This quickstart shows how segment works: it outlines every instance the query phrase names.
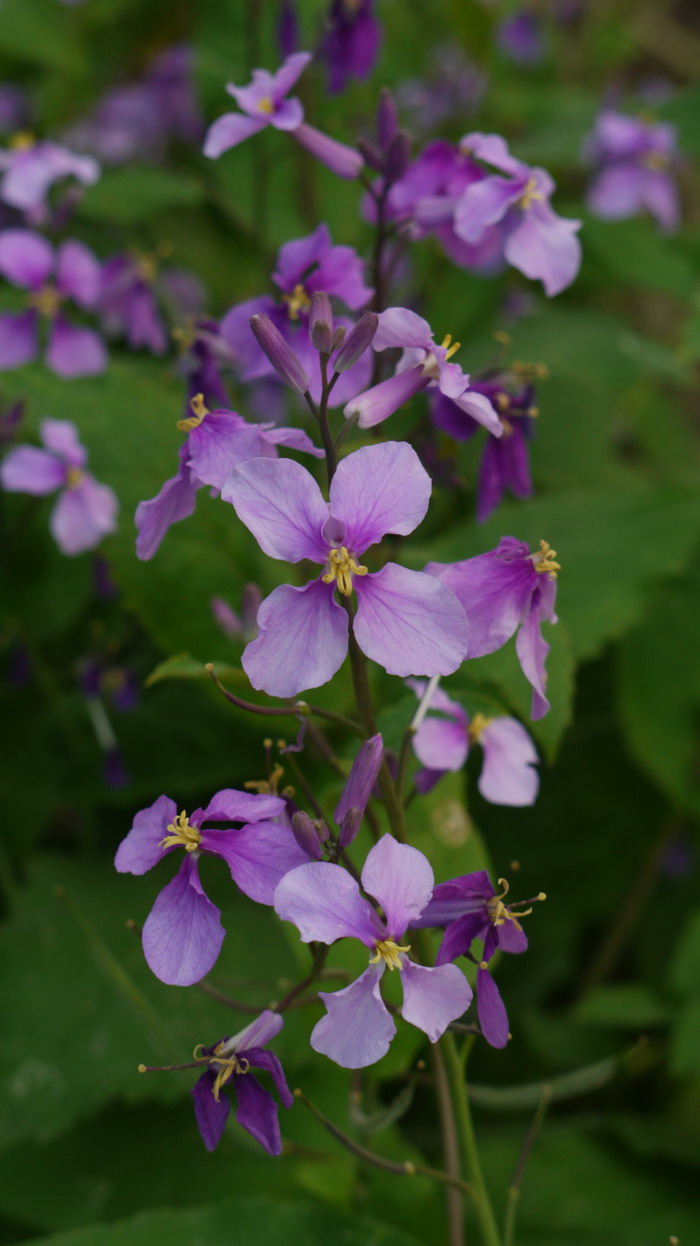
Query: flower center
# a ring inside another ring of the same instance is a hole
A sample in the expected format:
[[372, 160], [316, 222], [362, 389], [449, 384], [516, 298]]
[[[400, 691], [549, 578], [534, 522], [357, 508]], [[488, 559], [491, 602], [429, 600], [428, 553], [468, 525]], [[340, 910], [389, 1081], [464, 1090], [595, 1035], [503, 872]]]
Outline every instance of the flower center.
[[654, 171], [662, 171], [667, 169], [669, 165], [669, 158], [665, 153], [657, 151], [651, 151], [641, 156], [641, 163], [646, 167]]
[[378, 942], [375, 946], [375, 955], [370, 958], [370, 964], [377, 964], [383, 961], [390, 970], [401, 969], [402, 965], [401, 954], [406, 953], [410, 950], [410, 945], [398, 945], [394, 940], [386, 940]]
[[190, 825], [186, 812], [183, 810], [167, 828], [168, 833], [157, 845], [165, 848], [173, 846], [184, 847], [187, 852], [193, 852], [198, 848], [201, 842], [201, 836], [199, 830], [195, 827]]
[[358, 563], [345, 546], [330, 548], [328, 557], [329, 569], [321, 578], [324, 583], [330, 584], [335, 581], [341, 594], [345, 596], [350, 596], [352, 592], [352, 579], [353, 575], [363, 576], [368, 574], [368, 568]]
[[35, 145], [36, 140], [33, 134], [28, 131], [18, 131], [9, 138], [8, 145], [11, 149], [18, 152], [27, 150]]
[[67, 468], [65, 482], [65, 486], [72, 489], [77, 488], [82, 482], [84, 478], [84, 474], [82, 470], [76, 466], [72, 465]]
[[179, 431], [188, 432], [198, 427], [210, 413], [204, 402], [203, 394], [199, 393], [190, 400], [190, 407], [193, 412], [193, 416], [182, 419], [177, 422], [177, 427]]
[[155, 279], [157, 272], [157, 259], [155, 254], [151, 253], [143, 253], [135, 252], [132, 257], [134, 269], [137, 277], [146, 284], [152, 284]]
[[297, 283], [291, 292], [282, 294], [283, 301], [287, 303], [288, 307], [288, 315], [291, 320], [297, 320], [301, 311], [307, 311], [311, 304], [311, 300], [302, 283]]
[[528, 181], [518, 201], [518, 205], [525, 210], [529, 209], [534, 202], [542, 201], [544, 196], [537, 188], [537, 178], [531, 177]]
[[502, 877], [497, 880], [503, 890], [489, 899], [486, 904], [487, 913], [493, 925], [497, 927], [504, 925], [506, 921], [510, 921], [519, 930], [523, 930], [518, 919], [531, 913], [533, 908], [522, 908], [523, 904], [530, 905], [535, 902], [545, 901], [546, 897], [545, 892], [540, 892], [529, 900], [517, 902], [520, 911], [516, 914], [502, 902], [509, 891], [509, 882]]
[[53, 283], [47, 283], [37, 291], [30, 293], [27, 297], [27, 303], [38, 311], [40, 315], [50, 319], [55, 317], [63, 300], [63, 296]]
[[483, 732], [489, 725], [493, 721], [493, 717], [487, 717], [479, 711], [472, 717], [468, 730], [469, 737], [472, 742], [477, 742], [480, 738]]
[[561, 569], [560, 563], [556, 562], [557, 554], [546, 541], [540, 540], [540, 548], [538, 552], [530, 556], [534, 570], [539, 574], [547, 573], [550, 579], [556, 580]]
[[271, 97], [264, 97], [259, 101], [257, 106], [259, 111], [265, 114], [272, 114], [274, 111], [274, 103]]
[[212, 1090], [215, 1100], [219, 1102], [220, 1091], [233, 1074], [244, 1075], [250, 1070], [250, 1063], [246, 1057], [239, 1058], [234, 1054], [227, 1057], [223, 1055], [225, 1048], [225, 1041], [221, 1040], [216, 1046], [212, 1055], [198, 1055], [202, 1048], [200, 1043], [193, 1052], [195, 1060], [205, 1062], [212, 1068], [218, 1069], [217, 1075]]
[[279, 782], [284, 773], [283, 767], [277, 762], [272, 768], [267, 779], [261, 780], [251, 780], [244, 783], [245, 789], [254, 791], [261, 795], [278, 795]]
[[[433, 352], [429, 352], [422, 364], [422, 375], [436, 381], [439, 377], [439, 364], [436, 356]], [[447, 334], [440, 345], [446, 352], [444, 362], [446, 362], [461, 348], [461, 343], [457, 342], [452, 343], [452, 334]]]

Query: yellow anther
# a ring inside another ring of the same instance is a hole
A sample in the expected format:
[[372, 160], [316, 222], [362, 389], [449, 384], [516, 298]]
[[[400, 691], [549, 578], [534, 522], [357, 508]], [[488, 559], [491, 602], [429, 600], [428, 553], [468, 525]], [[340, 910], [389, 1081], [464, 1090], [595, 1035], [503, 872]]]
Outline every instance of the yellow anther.
[[402, 969], [401, 953], [407, 953], [410, 949], [410, 945], [398, 945], [394, 940], [379, 941], [375, 946], [375, 955], [370, 958], [370, 964], [378, 964], [383, 960], [390, 970]]
[[76, 466], [72, 465], [68, 467], [66, 474], [65, 483], [67, 488], [76, 488], [81, 484], [84, 478], [84, 474], [82, 470]]
[[498, 329], [492, 335], [493, 339], [506, 348], [510, 348], [512, 341], [511, 335], [504, 330]]
[[477, 742], [480, 738], [483, 732], [490, 724], [493, 720], [493, 717], [488, 717], [479, 712], [472, 717], [468, 730], [469, 737], [472, 742]]
[[223, 1039], [216, 1047], [212, 1056], [207, 1057], [210, 1066], [219, 1069], [212, 1090], [216, 1102], [218, 1102], [221, 1089], [233, 1074], [244, 1075], [249, 1071], [250, 1063], [245, 1057], [240, 1058], [233, 1054], [229, 1057], [222, 1056], [225, 1045]]
[[19, 151], [26, 150], [34, 146], [36, 142], [36, 137], [29, 131], [18, 131], [9, 138], [8, 145], [12, 150]]
[[532, 418], [537, 418], [540, 413], [538, 406], [532, 406], [526, 409], [525, 414]]
[[154, 281], [157, 271], [157, 262], [156, 255], [151, 253], [141, 253], [137, 252], [132, 254], [134, 269], [139, 279], [146, 284], [150, 284]]
[[494, 404], [500, 412], [504, 412], [508, 410], [511, 404], [509, 395], [504, 391], [499, 391], [494, 395], [493, 400]]
[[461, 343], [457, 342], [452, 343], [452, 334], [447, 334], [444, 338], [440, 346], [446, 350], [445, 361], [449, 360], [461, 347]]
[[188, 432], [198, 427], [210, 412], [204, 403], [203, 393], [199, 393], [190, 400], [190, 405], [193, 415], [178, 421], [177, 426], [178, 430], [184, 432]]
[[668, 155], [662, 152], [656, 151], [651, 151], [641, 157], [641, 163], [646, 167], [655, 171], [662, 171], [667, 169], [670, 163]]
[[533, 202], [540, 201], [543, 199], [543, 194], [537, 188], [537, 178], [531, 177], [528, 181], [521, 196], [518, 201], [519, 205], [525, 210], [529, 209]]
[[547, 573], [550, 579], [557, 579], [561, 566], [556, 560], [557, 556], [557, 552], [545, 541], [541, 539], [539, 552], [530, 556], [535, 571], [540, 574]]
[[263, 97], [258, 103], [257, 107], [259, 111], [268, 114], [272, 114], [274, 110], [274, 103], [271, 97]]
[[288, 312], [290, 320], [298, 320], [300, 311], [309, 309], [311, 304], [311, 300], [303, 285], [299, 283], [294, 286], [292, 292], [283, 294], [283, 300], [288, 304]]
[[189, 824], [187, 813], [183, 810], [167, 828], [168, 834], [160, 841], [158, 846], [165, 847], [184, 847], [187, 852], [192, 852], [196, 850], [201, 842], [201, 836], [199, 830]]
[[483, 960], [478, 963], [478, 968], [481, 970], [488, 970], [488, 966], [487, 961]]
[[244, 789], [254, 791], [262, 795], [277, 795], [278, 791], [279, 781], [284, 773], [283, 767], [277, 762], [266, 780], [252, 780], [244, 783]]
[[352, 579], [353, 575], [363, 576], [368, 574], [368, 568], [358, 563], [344, 545], [339, 548], [330, 548], [328, 557], [329, 569], [321, 578], [324, 583], [330, 584], [335, 581], [341, 594], [345, 596], [350, 596], [352, 592]]
[[52, 283], [48, 283], [37, 291], [30, 293], [27, 297], [27, 303], [45, 317], [51, 319], [56, 315], [63, 300], [63, 296]]

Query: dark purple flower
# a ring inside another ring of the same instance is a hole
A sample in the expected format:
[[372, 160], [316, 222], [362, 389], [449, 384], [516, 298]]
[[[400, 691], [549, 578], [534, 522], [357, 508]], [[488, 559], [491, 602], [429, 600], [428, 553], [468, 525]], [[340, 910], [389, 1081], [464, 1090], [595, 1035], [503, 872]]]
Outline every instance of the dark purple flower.
[[26, 403], [23, 399], [19, 399], [8, 406], [0, 403], [0, 448], [4, 449], [11, 445], [16, 439], [24, 416]]
[[326, 19], [326, 29], [319, 53], [328, 66], [328, 89], [331, 94], [344, 91], [350, 78], [364, 79], [369, 76], [378, 58], [382, 34], [381, 27], [374, 14], [374, 0], [332, 0]]
[[678, 192], [671, 172], [677, 161], [676, 128], [668, 123], [654, 124], [641, 118], [633, 118], [612, 110], [604, 110], [599, 115], [592, 133], [586, 141], [585, 150], [588, 159], [599, 167], [587, 192], [587, 204], [595, 215], [608, 220], [619, 220], [647, 211], [655, 218], [660, 228], [668, 232], [677, 228], [680, 216]]
[[390, 562], [373, 574], [356, 560], [387, 533], [409, 535], [427, 512], [431, 488], [429, 478], [409, 444], [388, 442], [359, 449], [340, 462], [330, 487], [330, 502], [326, 502], [315, 479], [294, 460], [251, 460], [234, 471], [222, 492], [268, 556], [295, 563], [307, 559], [325, 566], [325, 573], [301, 587], [279, 586], [264, 600], [258, 612], [259, 637], [245, 649], [241, 662], [253, 686], [274, 696], [287, 697], [328, 682], [343, 663], [348, 648], [349, 614], [335, 599], [336, 588], [344, 598], [356, 591], [358, 604], [353, 621], [354, 637], [364, 653], [394, 675], [449, 673], [455, 670], [467, 651], [468, 633], [464, 612], [452, 592], [434, 594], [430, 577]]
[[24, 129], [29, 116], [29, 109], [27, 97], [22, 88], [11, 84], [1, 84], [0, 89], [0, 133], [12, 133]]
[[184, 270], [172, 269], [159, 270], [159, 258], [156, 253], [115, 255], [103, 264], [98, 302], [105, 330], [111, 336], [123, 335], [133, 349], [144, 347], [156, 354], [164, 353], [168, 345], [167, 327], [162, 316], [159, 304], [165, 302], [173, 316], [182, 320], [195, 317], [200, 311], [204, 301], [204, 291], [198, 279]]
[[[284, 814], [285, 801], [280, 797], [226, 789], [217, 793], [205, 809], [196, 809], [189, 819], [184, 810], [178, 815], [175, 802], [164, 795], [136, 815], [133, 826], [116, 853], [115, 866], [118, 871], [142, 875], [177, 848], [185, 849], [184, 861], [174, 879], [161, 891], [144, 925], [142, 939], [145, 958], [154, 974], [165, 983], [185, 986], [197, 982], [209, 972], [218, 957], [225, 933], [220, 921], [220, 912], [204, 893], [197, 869], [201, 854], [223, 857], [241, 891], [260, 904], [272, 905], [276, 885], [286, 873], [306, 860], [288, 828], [270, 820]], [[244, 824], [229, 830], [207, 829], [204, 824], [213, 821], [237, 822]]]
[[183, 326], [179, 325], [172, 329], [171, 334], [179, 353], [177, 371], [187, 379], [186, 406], [189, 412], [189, 403], [196, 395], [201, 393], [206, 404], [211, 407], [225, 408], [228, 403], [228, 394], [221, 376], [221, 369], [232, 365], [231, 351], [220, 335], [217, 322], [207, 318], [189, 318]]
[[541, 22], [535, 14], [523, 10], [503, 19], [497, 27], [496, 37], [499, 48], [514, 62], [525, 67], [535, 67], [541, 63], [545, 54], [545, 46]]
[[108, 534], [115, 530], [118, 502], [112, 489], [99, 483], [86, 471], [87, 453], [79, 441], [75, 425], [68, 421], [44, 419], [39, 427], [45, 450], [29, 445], [18, 445], [8, 453], [0, 466], [0, 483], [5, 490], [42, 496], [61, 490], [51, 513], [49, 524], [51, 533], [62, 552], [68, 555], [75, 555], [95, 547]]
[[264, 1010], [258, 1018], [233, 1037], [223, 1039], [212, 1047], [201, 1049], [200, 1061], [208, 1063], [206, 1071], [192, 1089], [196, 1122], [207, 1150], [213, 1151], [222, 1137], [229, 1113], [228, 1097], [220, 1095], [223, 1088], [232, 1090], [237, 1100], [236, 1120], [270, 1155], [278, 1155], [282, 1152], [277, 1103], [250, 1072], [251, 1068], [261, 1069], [271, 1076], [282, 1104], [289, 1109], [294, 1102], [278, 1058], [263, 1048], [282, 1030], [283, 1017], [272, 1010]]
[[92, 157], [78, 155], [64, 146], [48, 141], [35, 141], [31, 135], [18, 134], [8, 148], [0, 151], [0, 170], [4, 175], [0, 183], [0, 199], [16, 209], [27, 212], [45, 209], [47, 196], [54, 183], [70, 177], [76, 179], [83, 186], [91, 186], [100, 178], [100, 166]]
[[63, 242], [57, 251], [39, 234], [24, 229], [9, 229], [0, 233], [0, 273], [13, 284], [28, 290], [28, 310], [21, 314], [0, 314], [0, 369], [15, 368], [35, 358], [39, 348], [39, 320], [43, 317], [50, 324], [45, 362], [52, 371], [65, 378], [97, 374], [107, 367], [107, 353], [101, 337], [92, 330], [72, 324], [61, 311], [64, 301], [71, 299], [84, 309], [94, 309], [99, 291], [100, 265], [90, 250], [81, 243], [74, 240]]
[[541, 621], [556, 622], [555, 605], [559, 565], [556, 561], [556, 552], [543, 540], [537, 553], [531, 553], [527, 545], [512, 537], [504, 537], [495, 550], [452, 564], [428, 563], [425, 570], [450, 586], [464, 607], [470, 626], [470, 658], [476, 658], [496, 651], [517, 631], [516, 650], [523, 672], [533, 688], [531, 717], [538, 720], [550, 709], [545, 693], [546, 681], [545, 660], [550, 647], [541, 634]]
[[454, 965], [444, 964], [431, 968], [415, 963], [406, 954], [411, 948], [399, 942], [412, 921], [420, 916], [432, 896], [434, 877], [430, 864], [420, 851], [385, 834], [368, 854], [361, 875], [362, 889], [380, 903], [386, 918], [382, 920], [349, 873], [338, 865], [314, 861], [288, 873], [275, 891], [275, 910], [282, 919], [296, 924], [303, 942], [333, 943], [340, 938], [357, 938], [372, 952], [367, 969], [350, 986], [333, 993], [319, 992], [328, 1014], [313, 1027], [311, 1046], [345, 1068], [363, 1068], [384, 1057], [397, 1028], [381, 997], [380, 985], [385, 969], [400, 971], [403, 990], [402, 1017], [425, 1032], [432, 1044], [440, 1038], [450, 1022], [462, 1016], [473, 995], [464, 975]]

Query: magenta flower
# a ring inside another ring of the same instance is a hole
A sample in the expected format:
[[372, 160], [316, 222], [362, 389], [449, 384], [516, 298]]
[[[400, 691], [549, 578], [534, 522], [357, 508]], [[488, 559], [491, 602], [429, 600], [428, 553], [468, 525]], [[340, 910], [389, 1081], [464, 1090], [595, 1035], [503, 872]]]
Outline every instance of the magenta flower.
[[78, 155], [67, 148], [54, 142], [44, 141], [35, 142], [31, 137], [20, 134], [10, 145], [8, 149], [0, 150], [0, 171], [4, 172], [0, 185], [0, 199], [11, 206], [25, 212], [36, 212], [46, 208], [46, 200], [49, 190], [55, 182], [70, 177], [74, 178], [84, 186], [90, 186], [100, 178], [100, 166], [92, 157]]
[[225, 1038], [209, 1048], [202, 1048], [200, 1059], [209, 1066], [192, 1089], [196, 1122], [207, 1150], [214, 1151], [222, 1136], [229, 1116], [229, 1100], [220, 1094], [223, 1088], [232, 1090], [237, 1100], [236, 1121], [271, 1155], [280, 1155], [282, 1150], [277, 1105], [271, 1094], [263, 1088], [251, 1072], [252, 1067], [270, 1074], [282, 1104], [288, 1108], [294, 1104], [279, 1058], [263, 1048], [283, 1029], [282, 1015], [266, 1009], [249, 1025], [233, 1037]]
[[364, 79], [369, 76], [378, 58], [382, 34], [381, 27], [374, 14], [374, 0], [332, 0], [326, 19], [326, 30], [320, 52], [328, 67], [328, 89], [331, 94], [342, 92], [351, 78]]
[[503, 427], [489, 400], [469, 388], [469, 378], [458, 365], [448, 361], [459, 347], [459, 343], [451, 344], [451, 336], [447, 335], [440, 346], [435, 343], [429, 324], [413, 312], [403, 308], [390, 308], [380, 314], [378, 327], [372, 343], [375, 351], [400, 346], [403, 350], [395, 375], [351, 399], [344, 409], [345, 417], [357, 416], [360, 428], [372, 427], [384, 420], [417, 393], [429, 387], [437, 389], [496, 436], [501, 437]]
[[78, 439], [76, 426], [69, 421], [44, 419], [39, 427], [45, 450], [29, 445], [17, 446], [9, 452], [0, 466], [0, 484], [8, 491], [44, 496], [57, 490], [61, 491], [51, 513], [49, 524], [51, 533], [62, 552], [72, 556], [96, 547], [106, 535], [115, 530], [118, 502], [112, 489], [99, 483], [85, 470], [87, 452]]
[[575, 235], [581, 225], [580, 221], [561, 218], [550, 208], [549, 199], [556, 186], [546, 170], [531, 167], [511, 156], [506, 143], [500, 136], [471, 133], [462, 138], [460, 146], [463, 151], [499, 171], [467, 186], [457, 201], [454, 214], [454, 228], [457, 235], [469, 245], [478, 244], [492, 227], [498, 225], [503, 235], [503, 253], [506, 260], [530, 279], [540, 279], [548, 296], [556, 295], [574, 280], [581, 263], [581, 247]]
[[[241, 891], [260, 904], [272, 905], [276, 885], [286, 872], [307, 860], [288, 827], [270, 821], [284, 813], [285, 801], [279, 797], [226, 789], [217, 793], [205, 809], [197, 809], [189, 818], [184, 810], [178, 814], [175, 802], [163, 794], [150, 807], [137, 813], [130, 831], [121, 844], [114, 859], [117, 871], [142, 875], [177, 848], [185, 849], [184, 861], [174, 879], [159, 894], [144, 925], [142, 939], [145, 958], [155, 976], [169, 984], [190, 986], [208, 973], [218, 958], [225, 933], [220, 921], [220, 911], [207, 897], [199, 880], [198, 863], [202, 854], [222, 857]], [[228, 830], [207, 829], [204, 824], [213, 821], [240, 822], [244, 825]]]
[[346, 598], [357, 592], [357, 609], [352, 625], [357, 643], [366, 655], [395, 675], [450, 673], [456, 669], [467, 651], [468, 627], [463, 609], [445, 583], [438, 594], [433, 590], [434, 578], [390, 562], [373, 575], [356, 560], [386, 534], [408, 535], [422, 520], [427, 510], [432, 485], [414, 450], [405, 443], [386, 442], [357, 450], [340, 462], [330, 488], [330, 502], [325, 502], [315, 479], [294, 460], [251, 460], [234, 471], [222, 492], [268, 556], [296, 563], [306, 559], [324, 565], [325, 573], [302, 587], [279, 586], [263, 601], [258, 613], [259, 635], [245, 650], [241, 661], [253, 687], [284, 698], [328, 682], [343, 663], [348, 647], [348, 612], [335, 600], [335, 588]]
[[655, 124], [611, 110], [604, 110], [599, 114], [592, 133], [586, 141], [585, 154], [599, 168], [588, 190], [587, 203], [592, 213], [606, 220], [624, 219], [646, 210], [654, 217], [662, 230], [669, 232], [677, 228], [680, 216], [678, 190], [670, 172], [677, 161], [676, 128], [667, 122]]
[[205, 139], [204, 154], [214, 159], [269, 125], [276, 129], [292, 133], [292, 137], [340, 177], [351, 179], [358, 176], [363, 162], [359, 152], [330, 138], [304, 122], [304, 109], [298, 97], [285, 98], [311, 59], [311, 53], [299, 52], [288, 56], [275, 75], [261, 69], [254, 70], [251, 83], [244, 87], [227, 84], [226, 90], [235, 100], [242, 112], [223, 114], [210, 128]]
[[69, 378], [100, 373], [107, 367], [107, 353], [101, 337], [92, 330], [72, 324], [60, 310], [67, 299], [71, 299], [84, 309], [94, 308], [99, 292], [100, 265], [90, 250], [78, 241], [66, 241], [55, 251], [48, 241], [39, 234], [24, 229], [9, 229], [0, 233], [0, 273], [13, 284], [27, 289], [29, 310], [19, 314], [0, 314], [0, 369], [15, 368], [33, 359], [39, 351], [39, 319], [45, 318], [49, 325], [46, 365], [60, 376]]
[[545, 693], [546, 681], [545, 660], [550, 647], [541, 634], [541, 621], [555, 622], [556, 579], [561, 566], [555, 561], [556, 553], [544, 540], [540, 544], [540, 550], [531, 554], [527, 545], [511, 537], [503, 537], [496, 550], [452, 564], [428, 563], [425, 570], [450, 586], [465, 608], [470, 624], [470, 657], [475, 658], [497, 651], [517, 630], [516, 650], [523, 672], [533, 688], [531, 717], [538, 720], [549, 711], [549, 703]]
[[362, 889], [382, 906], [386, 919], [381, 919], [372, 904], [362, 896], [357, 882], [339, 865], [312, 861], [288, 873], [275, 891], [275, 910], [282, 919], [296, 924], [303, 942], [333, 943], [340, 938], [357, 938], [372, 952], [368, 968], [349, 986], [335, 993], [318, 993], [328, 1013], [312, 1030], [311, 1046], [345, 1068], [363, 1068], [384, 1057], [397, 1028], [381, 997], [380, 984], [385, 970], [399, 970], [403, 989], [402, 1017], [423, 1031], [434, 1044], [450, 1024], [464, 1013], [472, 999], [472, 991], [462, 972], [451, 963], [429, 968], [411, 961], [407, 954], [410, 948], [400, 942], [410, 923], [424, 911], [433, 893], [434, 875], [428, 860], [418, 850], [385, 834], [368, 854], [361, 876]]
[[279, 444], [322, 458], [324, 452], [315, 447], [303, 430], [271, 424], [249, 424], [235, 412], [223, 409], [208, 411], [199, 394], [191, 403], [192, 415], [178, 422], [178, 428], [188, 435], [179, 452], [180, 462], [177, 474], [165, 482], [156, 497], [139, 503], [134, 517], [138, 532], [136, 547], [138, 558], [147, 560], [153, 557], [172, 524], [194, 513], [197, 491], [206, 485], [220, 492], [234, 467], [250, 459], [276, 456]]

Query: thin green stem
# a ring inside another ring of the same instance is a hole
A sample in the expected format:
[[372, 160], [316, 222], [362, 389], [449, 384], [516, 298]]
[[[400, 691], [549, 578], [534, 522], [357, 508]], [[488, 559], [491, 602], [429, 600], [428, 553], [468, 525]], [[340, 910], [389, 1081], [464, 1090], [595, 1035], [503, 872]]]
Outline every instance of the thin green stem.
[[484, 1246], [501, 1246], [500, 1234], [483, 1176], [473, 1125], [466, 1084], [462, 1064], [453, 1035], [446, 1031], [439, 1042], [445, 1061], [445, 1066], [463, 1162], [470, 1186], [472, 1199], [478, 1220]]
[[[432, 1050], [433, 1061], [435, 1073], [435, 1083], [438, 1101], [444, 1161], [446, 1170], [453, 1178], [461, 1180], [462, 1176], [459, 1145], [454, 1115], [451, 1109], [449, 1082], [447, 1078], [444, 1057], [440, 1048], [436, 1043]], [[462, 1246], [464, 1239], [464, 1203], [460, 1191], [454, 1187], [449, 1187], [446, 1192], [446, 1201], [448, 1220], [450, 1246]]]
[[545, 1086], [532, 1122], [525, 1137], [514, 1171], [508, 1193], [504, 1223], [503, 1246], [514, 1246], [515, 1228], [522, 1184], [528, 1160], [534, 1144], [544, 1121], [551, 1099], [551, 1092]]

